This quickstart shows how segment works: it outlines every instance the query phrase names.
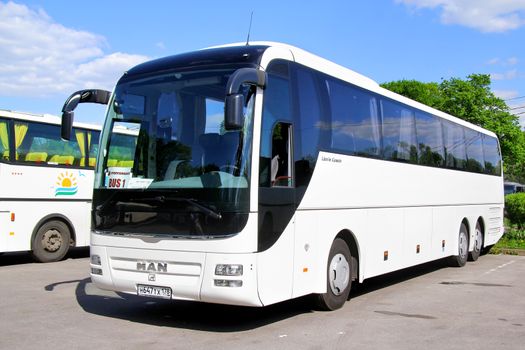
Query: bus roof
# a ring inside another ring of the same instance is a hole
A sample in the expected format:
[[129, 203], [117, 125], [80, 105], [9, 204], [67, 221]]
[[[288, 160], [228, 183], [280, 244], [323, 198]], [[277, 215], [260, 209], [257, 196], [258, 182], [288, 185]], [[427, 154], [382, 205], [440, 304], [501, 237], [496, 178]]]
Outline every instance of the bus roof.
[[[57, 125], [61, 125], [61, 118], [57, 116], [49, 114], [40, 114], [25, 112], [14, 111], [8, 110], [0, 109], [0, 117], [11, 118], [11, 119], [31, 121], [39, 122]], [[101, 126], [92, 124], [84, 123], [79, 123], [75, 122], [74, 126], [86, 129], [101, 130]]]
[[[267, 49], [272, 47], [285, 49], [290, 51], [293, 57], [295, 62], [309, 67], [324, 73], [384, 96], [421, 110], [439, 117], [470, 128], [491, 136], [496, 137], [495, 133], [441, 111], [386, 89], [381, 87], [376, 81], [352, 70], [299, 48], [286, 44], [275, 42], [257, 41], [259, 42], [249, 42], [256, 47], [266, 47]], [[235, 47], [246, 47], [246, 43], [235, 43], [211, 48], [209, 49]]]

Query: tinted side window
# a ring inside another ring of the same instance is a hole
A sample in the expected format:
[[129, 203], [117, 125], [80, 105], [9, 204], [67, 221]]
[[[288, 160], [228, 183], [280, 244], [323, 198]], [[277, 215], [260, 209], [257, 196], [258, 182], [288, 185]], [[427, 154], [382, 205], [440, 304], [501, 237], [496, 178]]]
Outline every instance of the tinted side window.
[[[74, 128], [73, 132], [75, 136], [75, 140], [78, 144], [81, 155], [80, 166], [94, 167], [96, 162], [96, 155], [98, 148], [98, 141], [100, 132], [96, 131]], [[57, 159], [57, 157], [54, 158]]]
[[310, 178], [316, 162], [320, 142], [321, 132], [326, 132], [322, 127], [322, 122], [319, 85], [313, 72], [301, 67], [297, 67], [295, 77], [295, 90], [297, 94], [298, 117], [295, 121], [295, 173], [297, 186], [306, 185]]
[[501, 158], [498, 145], [498, 142], [496, 138], [487, 135], [483, 135], [482, 142], [483, 140], [483, 146], [485, 166], [485, 172], [489, 174], [497, 175], [501, 175]]
[[96, 164], [96, 159], [98, 152], [100, 133], [99, 131], [88, 131], [88, 166], [93, 168]]
[[330, 79], [327, 82], [330, 99], [331, 113], [332, 120], [331, 124], [332, 140], [331, 144], [332, 148], [349, 152], [353, 154], [378, 156], [380, 151], [380, 134], [377, 99], [371, 94], [345, 83]]
[[267, 84], [264, 94], [262, 122], [259, 171], [259, 182], [262, 187], [271, 187], [271, 170], [272, 148], [272, 134], [274, 127], [278, 121], [291, 121], [291, 115], [290, 94], [289, 81], [282, 72], [285, 70], [282, 63], [278, 63], [271, 66], [269, 69]]
[[466, 151], [463, 127], [451, 122], [446, 121], [442, 121], [444, 138], [445, 152], [445, 161], [446, 167], [456, 169], [462, 170], [466, 169]]
[[396, 102], [388, 100], [381, 100], [383, 119], [383, 156], [388, 160], [399, 160], [414, 163], [418, 163], [418, 156], [416, 139], [415, 120], [415, 111]]
[[422, 112], [416, 112], [416, 130], [418, 146], [419, 160], [419, 164], [434, 166], [442, 166], [444, 163], [444, 157], [443, 134], [440, 120], [432, 115]]
[[465, 129], [465, 137], [467, 156], [467, 170], [474, 172], [484, 172], [484, 161], [482, 141], [481, 135], [479, 132], [469, 129]]
[[80, 166], [83, 150], [80, 149], [85, 145], [79, 145], [77, 139], [73, 138], [69, 141], [63, 141], [60, 136], [60, 126], [30, 122], [15, 121], [15, 136], [16, 158], [17, 161], [33, 163], [44, 163], [52, 165]]
[[0, 120], [0, 156], [2, 160], [8, 161], [10, 158], [10, 131], [9, 124], [7, 120]]

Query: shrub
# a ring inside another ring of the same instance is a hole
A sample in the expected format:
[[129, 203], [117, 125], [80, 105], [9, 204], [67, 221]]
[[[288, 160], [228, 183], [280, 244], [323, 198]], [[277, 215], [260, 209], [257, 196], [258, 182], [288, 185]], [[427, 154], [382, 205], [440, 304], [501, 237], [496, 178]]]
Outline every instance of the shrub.
[[521, 229], [525, 228], [525, 192], [510, 194], [505, 197], [505, 207], [508, 217], [512, 224], [517, 225]]

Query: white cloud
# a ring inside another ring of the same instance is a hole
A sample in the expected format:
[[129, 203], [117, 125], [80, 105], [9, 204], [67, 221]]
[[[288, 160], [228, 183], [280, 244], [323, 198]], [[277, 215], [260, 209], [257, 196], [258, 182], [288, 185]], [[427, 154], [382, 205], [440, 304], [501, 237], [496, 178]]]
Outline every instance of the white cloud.
[[519, 96], [519, 92], [515, 90], [493, 90], [491, 91], [495, 94], [494, 95], [504, 100], [506, 100], [518, 97]]
[[88, 87], [98, 87], [110, 89], [120, 75], [127, 69], [148, 59], [144, 56], [121, 53], [105, 53], [104, 49], [108, 46], [104, 37], [93, 33], [68, 28], [56, 22], [41, 9], [33, 9], [23, 5], [11, 2], [5, 3], [0, 2], [0, 70], [0, 90], [2, 95], [9, 96], [28, 96], [37, 97], [48, 96], [59, 93], [68, 93], [80, 88]]
[[517, 69], [512, 69], [514, 70], [510, 70], [503, 73], [491, 73], [491, 79], [494, 80], [512, 80], [518, 78], [519, 74]]
[[78, 65], [74, 71], [73, 74], [77, 80], [81, 82], [83, 88], [89, 88], [98, 87], [107, 89], [111, 89], [120, 75], [127, 69], [132, 67], [147, 60], [147, 57], [138, 55], [133, 55], [117, 52], [94, 59]]
[[418, 9], [428, 8], [433, 9], [439, 8], [441, 11], [441, 22], [445, 24], [457, 24], [472, 28], [484, 32], [503, 32], [513, 30], [525, 25], [525, 0], [395, 0], [399, 3], [403, 3], [408, 6]]

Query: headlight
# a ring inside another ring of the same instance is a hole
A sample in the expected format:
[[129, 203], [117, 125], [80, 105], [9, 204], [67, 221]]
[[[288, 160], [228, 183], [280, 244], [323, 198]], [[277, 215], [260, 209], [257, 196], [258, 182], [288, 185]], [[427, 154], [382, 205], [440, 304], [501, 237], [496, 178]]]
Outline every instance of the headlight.
[[229, 280], [219, 279], [215, 279], [214, 281], [214, 285], [220, 287], [242, 287], [243, 281], [241, 280]]
[[90, 259], [91, 264], [101, 266], [101, 259], [99, 255], [92, 255], [91, 254]]
[[102, 269], [98, 268], [91, 268], [91, 273], [95, 275], [103, 275], [103, 273]]
[[215, 275], [226, 276], [242, 276], [243, 274], [243, 265], [237, 264], [217, 264], [216, 267], [215, 271]]

